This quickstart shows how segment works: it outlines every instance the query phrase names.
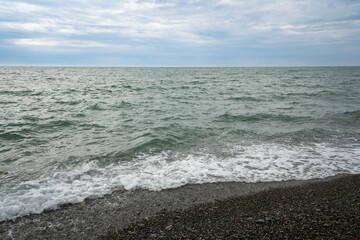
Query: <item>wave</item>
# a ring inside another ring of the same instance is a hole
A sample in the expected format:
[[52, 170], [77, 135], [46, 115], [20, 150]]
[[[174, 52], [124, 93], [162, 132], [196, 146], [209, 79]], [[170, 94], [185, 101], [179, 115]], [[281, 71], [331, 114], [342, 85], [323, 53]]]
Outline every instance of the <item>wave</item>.
[[101, 106], [99, 106], [101, 105], [97, 103], [95, 104], [94, 104], [88, 107], [88, 109], [97, 111], [101, 111], [105, 110], [105, 108]]
[[18, 102], [7, 100], [5, 101], [0, 101], [0, 104], [4, 105], [13, 104], [17, 104]]
[[359, 149], [344, 145], [336, 147], [321, 143], [297, 146], [274, 143], [263, 143], [259, 144], [222, 146], [224, 154], [213, 154], [206, 149], [200, 149], [192, 152], [164, 151], [153, 153], [139, 153], [130, 161], [111, 161], [106, 165], [101, 164], [106, 156], [98, 157], [98, 160], [90, 159], [85, 163], [83, 158], [77, 166], [69, 164], [63, 169], [41, 177], [36, 180], [24, 182], [12, 188], [0, 193], [0, 221], [11, 219], [33, 213], [40, 213], [47, 209], [57, 209], [61, 204], [80, 202], [89, 197], [99, 197], [118, 189], [130, 190], [143, 189], [154, 191], [182, 186], [186, 184], [200, 184], [204, 183], [237, 181], [238, 182], [278, 181], [294, 179], [301, 179], [322, 178], [338, 174], [360, 172], [360, 165], [358, 161], [360, 154]]
[[129, 102], [122, 100], [119, 104], [113, 105], [115, 108], [128, 108], [132, 107], [132, 104]]
[[[32, 122], [26, 122], [8, 123], [7, 126], [9, 128], [11, 127], [13, 129], [6, 132], [0, 133], [0, 139], [12, 141], [13, 140], [20, 140], [28, 138], [36, 138], [40, 132], [45, 132], [51, 130], [58, 130], [61, 128], [67, 128], [78, 125], [78, 123], [74, 121], [66, 120], [57, 120], [49, 121], [45, 123], [39, 123], [41, 119], [34, 117], [30, 116], [26, 116], [22, 119]], [[85, 123], [80, 126], [86, 125]]]
[[24, 139], [27, 138], [27, 137], [17, 132], [13, 131], [12, 132], [8, 132], [2, 133], [0, 135], [0, 139], [11, 141]]
[[[232, 68], [200, 69], [180, 68], [173, 69], [131, 68], [98, 69], [90, 68], [11, 68], [3, 70], [7, 75], [16, 70], [20, 76], [3, 75], [4, 79], [0, 84], [0, 105], [5, 112], [0, 131], [0, 148], [2, 159], [0, 165], [10, 174], [0, 173], [0, 215], [2, 220], [57, 207], [63, 203], [80, 201], [85, 198], [100, 196], [116, 189], [132, 190], [137, 189], [157, 190], [181, 186], [185, 184], [225, 181], [264, 181], [313, 178], [345, 173], [359, 172], [360, 120], [358, 81], [353, 81], [359, 74], [359, 69], [279, 68], [256, 68], [246, 69]], [[305, 79], [293, 80], [304, 75]], [[55, 77], [54, 81], [45, 77]], [[45, 89], [38, 87], [45, 84]]]
[[27, 96], [32, 94], [34, 92], [31, 90], [24, 90], [10, 91], [2, 90], [4, 91], [0, 91], [0, 95], [6, 95], [21, 96]]
[[325, 117], [326, 120], [332, 124], [340, 125], [341, 126], [347, 128], [352, 128], [359, 129], [360, 119], [360, 110], [356, 110], [354, 111], [348, 111], [340, 113], [331, 114], [327, 114]]
[[333, 96], [338, 95], [340, 94], [332, 91], [326, 90], [320, 90], [322, 91], [312, 92], [295, 92], [285, 93], [282, 95], [287, 96], [291, 96], [308, 97], [312, 97], [329, 96]]
[[355, 110], [357, 111], [350, 111], [344, 112], [344, 115], [354, 119], [360, 120], [360, 110]]
[[128, 137], [127, 148], [121, 151], [116, 152], [111, 154], [111, 155], [120, 160], [128, 160], [133, 158], [136, 154], [140, 153], [159, 152], [165, 149], [178, 148], [186, 143], [186, 139], [184, 139], [184, 134], [176, 133], [175, 131], [163, 133], [161, 129], [155, 128], [156, 129], [145, 130], [140, 133], [138, 132], [134, 134], [130, 134]]
[[76, 100], [78, 101], [57, 101], [56, 104], [67, 105], [71, 105], [71, 106], [80, 104], [82, 101], [80, 100]]
[[140, 92], [144, 90], [144, 88], [136, 86], [126, 85], [124, 85], [121, 87], [127, 89], [125, 90], [130, 90], [134, 92]]
[[264, 99], [256, 98], [254, 97], [245, 96], [241, 97], [231, 97], [226, 100], [240, 101], [243, 102], [241, 101], [248, 102], [246, 101], [260, 102], [265, 101]]
[[221, 115], [216, 118], [216, 121], [223, 122], [234, 122], [238, 121], [243, 122], [247, 122], [252, 123], [250, 122], [267, 121], [272, 121], [291, 122], [301, 122], [310, 121], [313, 119], [310, 117], [299, 116], [295, 116], [280, 114], [270, 114], [260, 113], [248, 115], [236, 115], [228, 113], [226, 113]]
[[351, 132], [339, 131], [333, 129], [315, 128], [310, 129], [304, 129], [282, 133], [273, 134], [267, 137], [268, 140], [274, 140], [278, 142], [289, 144], [297, 144], [302, 145], [305, 143], [320, 143], [325, 142], [329, 143], [333, 142], [341, 144], [339, 143], [344, 142], [354, 144], [356, 143], [359, 137], [359, 133], [355, 132]]

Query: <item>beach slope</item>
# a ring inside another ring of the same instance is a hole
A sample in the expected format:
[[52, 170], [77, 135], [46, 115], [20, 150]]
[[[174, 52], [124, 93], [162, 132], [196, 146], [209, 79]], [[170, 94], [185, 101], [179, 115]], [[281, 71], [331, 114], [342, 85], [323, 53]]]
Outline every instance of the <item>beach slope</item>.
[[303, 181], [292, 181], [248, 183], [216, 183], [188, 185], [179, 188], [156, 191], [137, 190], [133, 191], [116, 191], [101, 198], [88, 199], [81, 203], [62, 205], [59, 209], [46, 211], [40, 214], [34, 214], [0, 223], [0, 239], [156, 239], [264, 239], [357, 239], [359, 235], [360, 209], [360, 175], [347, 175]]
[[201, 204], [184, 211], [163, 211], [155, 217], [136, 223], [129, 227], [117, 232], [110, 232], [101, 239], [137, 239], [141, 238], [150, 239], [154, 238], [173, 239], [359, 239], [360, 219], [360, 175], [353, 175], [331, 180], [326, 182], [320, 182], [294, 187], [273, 189], [246, 196], [231, 198], [213, 203]]

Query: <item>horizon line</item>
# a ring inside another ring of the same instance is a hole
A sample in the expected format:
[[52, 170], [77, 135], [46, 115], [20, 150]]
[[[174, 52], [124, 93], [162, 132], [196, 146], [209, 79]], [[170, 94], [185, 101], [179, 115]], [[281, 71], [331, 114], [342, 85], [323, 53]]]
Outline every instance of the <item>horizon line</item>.
[[306, 67], [354, 67], [360, 67], [360, 65], [276, 65], [270, 66], [264, 65], [254, 66], [256, 65], [250, 66], [200, 66], [202, 65], [197, 66], [193, 66], [189, 65], [190, 66], [182, 65], [175, 66], [157, 65], [133, 65], [125, 66], [127, 65], [122, 66], [100, 65], [1, 65], [0, 63], [0, 67], [69, 67], [90, 68], [144, 68], [259, 68], [257, 67], [266, 68], [273, 68], [277, 67], [281, 68]]

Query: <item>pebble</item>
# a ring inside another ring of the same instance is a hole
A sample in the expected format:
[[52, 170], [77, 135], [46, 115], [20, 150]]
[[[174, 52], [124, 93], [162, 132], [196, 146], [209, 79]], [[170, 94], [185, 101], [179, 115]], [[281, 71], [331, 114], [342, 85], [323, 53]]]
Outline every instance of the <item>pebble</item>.
[[[202, 205], [178, 212], [165, 211], [160, 215], [145, 222], [146, 228], [142, 228], [142, 232], [132, 236], [129, 231], [139, 229], [136, 224], [113, 235], [103, 239], [137, 239], [143, 235], [148, 238], [181, 239], [206, 239], [209, 235], [211, 239], [321, 239], [358, 239], [358, 219], [360, 219], [360, 206], [357, 201], [345, 202], [350, 199], [357, 199], [360, 194], [360, 177], [344, 177], [339, 180], [312, 184], [286, 189], [276, 189], [253, 195], [220, 201], [215, 204], [218, 210], [213, 211], [215, 205]], [[155, 231], [159, 235], [152, 235]]]
[[262, 219], [258, 219], [257, 221], [256, 219], [256, 223], [261, 224], [265, 223], [266, 222]]
[[187, 230], [192, 233], [196, 233], [197, 231], [191, 228], [188, 228]]

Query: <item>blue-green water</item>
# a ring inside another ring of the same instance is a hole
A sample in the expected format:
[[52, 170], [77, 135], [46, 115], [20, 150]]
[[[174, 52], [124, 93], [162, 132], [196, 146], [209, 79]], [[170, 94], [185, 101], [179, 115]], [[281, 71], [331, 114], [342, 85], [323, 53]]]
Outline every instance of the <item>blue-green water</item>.
[[318, 68], [100, 68], [0, 67], [0, 221], [31, 213], [38, 213], [66, 202], [79, 202], [88, 197], [98, 197], [117, 189], [129, 190], [139, 188], [153, 190], [178, 187], [190, 183], [241, 181], [248, 182], [319, 178], [346, 173], [360, 173], [360, 67]]

